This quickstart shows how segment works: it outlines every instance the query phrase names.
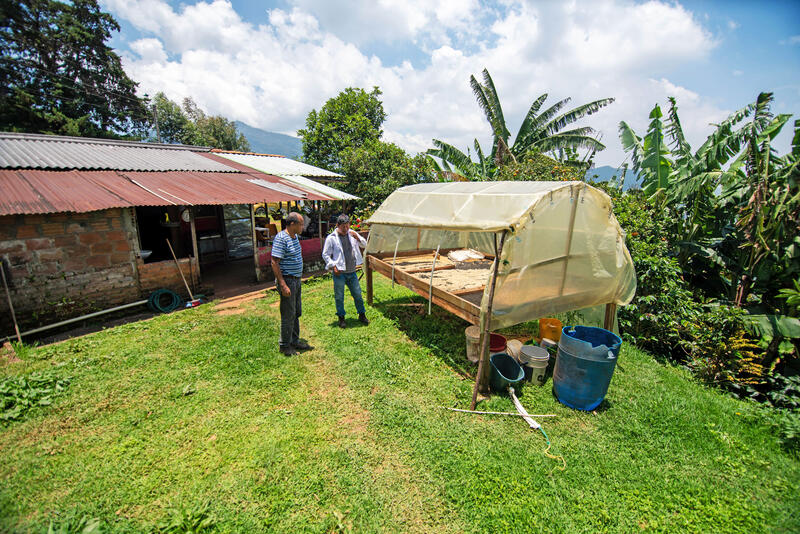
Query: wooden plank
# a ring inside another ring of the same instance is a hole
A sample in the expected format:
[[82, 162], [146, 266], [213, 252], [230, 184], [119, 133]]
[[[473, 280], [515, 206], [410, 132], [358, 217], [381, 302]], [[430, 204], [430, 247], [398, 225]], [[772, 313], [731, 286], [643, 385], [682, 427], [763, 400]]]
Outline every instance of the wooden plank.
[[481, 293], [485, 290], [485, 286], [481, 286], [479, 287], [467, 288], [451, 291], [450, 292], [451, 294], [459, 296], [474, 293], [481, 292]]
[[[432, 272], [430, 268], [418, 268], [405, 270], [403, 271], [410, 274], [421, 273], [423, 272], [428, 273]], [[455, 268], [455, 265], [452, 264], [438, 265], [432, 270], [437, 271], [446, 270]]]
[[[425, 249], [421, 250], [398, 251], [396, 257], [399, 258], [407, 258], [410, 256], [419, 256], [421, 260], [427, 255], [433, 256], [435, 249]], [[393, 251], [391, 252], [386, 252], [371, 254], [375, 257], [381, 259], [390, 259], [396, 256]], [[462, 250], [462, 248], [449, 248], [445, 249], [440, 249], [440, 256], [446, 255], [448, 253], [455, 250]], [[484, 254], [484, 259], [493, 260], [494, 256], [490, 254]]]
[[[470, 302], [434, 286], [431, 301], [441, 307], [476, 325], [479, 319], [480, 309]], [[395, 281], [427, 299], [429, 290], [429, 282], [395, 267], [394, 274]], [[387, 277], [391, 277], [392, 268], [390, 264], [370, 255], [370, 263], [374, 270]]]

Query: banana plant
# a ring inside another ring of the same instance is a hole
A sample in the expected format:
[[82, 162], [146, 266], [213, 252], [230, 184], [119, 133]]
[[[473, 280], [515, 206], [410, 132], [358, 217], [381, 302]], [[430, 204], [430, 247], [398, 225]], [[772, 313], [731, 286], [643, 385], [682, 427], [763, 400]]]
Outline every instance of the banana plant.
[[632, 170], [641, 177], [643, 190], [652, 197], [659, 199], [663, 205], [665, 198], [665, 193], [670, 184], [670, 178], [673, 168], [673, 161], [669, 158], [671, 154], [669, 148], [664, 140], [663, 124], [661, 119], [663, 115], [660, 107], [657, 103], [649, 115], [651, 121], [646, 134], [643, 138], [639, 137], [627, 123], [622, 121], [619, 126], [619, 134], [624, 150], [630, 153], [632, 164]]
[[[492, 131], [493, 140], [491, 153], [486, 157], [475, 140], [475, 150], [479, 160], [475, 162], [466, 154], [442, 141], [433, 139], [434, 149], [429, 150], [428, 154], [442, 160], [440, 168], [444, 169], [445, 162], [452, 169], [460, 169], [465, 173], [454, 172], [469, 179], [480, 176], [484, 179], [491, 179], [496, 176], [499, 168], [510, 162], [517, 162], [531, 152], [549, 153], [557, 157], [566, 150], [587, 150], [592, 154], [606, 148], [596, 137], [596, 130], [587, 126], [564, 130], [569, 125], [589, 115], [614, 102], [614, 98], [603, 98], [563, 112], [571, 98], [567, 98], [557, 102], [540, 113], [542, 107], [548, 97], [546, 93], [539, 96], [530, 106], [513, 141], [505, 119], [498, 93], [488, 70], [483, 69], [481, 82], [474, 75], [470, 77], [470, 86], [482, 111]], [[467, 156], [474, 168], [462, 158]]]

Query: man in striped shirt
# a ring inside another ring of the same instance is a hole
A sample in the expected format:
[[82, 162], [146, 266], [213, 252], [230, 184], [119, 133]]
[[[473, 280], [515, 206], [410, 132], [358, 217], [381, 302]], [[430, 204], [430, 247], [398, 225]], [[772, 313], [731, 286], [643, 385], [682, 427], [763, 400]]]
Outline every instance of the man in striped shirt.
[[301, 277], [303, 268], [302, 253], [298, 235], [303, 229], [303, 217], [299, 213], [293, 212], [286, 217], [286, 228], [277, 234], [273, 241], [271, 253], [271, 266], [276, 279], [276, 286], [280, 293], [280, 312], [281, 316], [280, 345], [280, 351], [285, 355], [293, 355], [300, 351], [312, 350], [312, 346], [299, 338], [299, 318], [302, 312], [301, 301]]

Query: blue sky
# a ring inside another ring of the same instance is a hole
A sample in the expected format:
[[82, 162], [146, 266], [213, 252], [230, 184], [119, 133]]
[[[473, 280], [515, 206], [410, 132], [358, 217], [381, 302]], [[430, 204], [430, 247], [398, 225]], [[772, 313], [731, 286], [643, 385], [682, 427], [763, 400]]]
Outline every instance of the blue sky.
[[[575, 105], [612, 95], [617, 102], [581, 122], [599, 129], [607, 149], [596, 156], [596, 163], [618, 166], [625, 159], [616, 134], [620, 119], [644, 134], [649, 110], [657, 103], [665, 107], [667, 97], [676, 96], [687, 137], [696, 148], [712, 130], [711, 125], [754, 99], [762, 89], [775, 92], [774, 113], [800, 113], [800, 2], [689, 1], [675, 2], [605, 0], [561, 2], [454, 0], [407, 0], [400, 2], [365, 0], [282, 0], [267, 2], [227, 1], [101, 0], [102, 5], [116, 17], [123, 29], [111, 43], [122, 55], [127, 72], [140, 83], [140, 93], [162, 91], [175, 100], [191, 95], [203, 109], [265, 129], [292, 134], [303, 127], [306, 114], [348, 86], [382, 89], [388, 116], [384, 137], [413, 153], [427, 149], [435, 137], [465, 150], [475, 138], [487, 147], [490, 133], [469, 89], [468, 77], [488, 67], [498, 89], [510, 129], [514, 134], [532, 100], [547, 91], [551, 100], [572, 97]], [[789, 131], [783, 133], [777, 147], [788, 150]]]

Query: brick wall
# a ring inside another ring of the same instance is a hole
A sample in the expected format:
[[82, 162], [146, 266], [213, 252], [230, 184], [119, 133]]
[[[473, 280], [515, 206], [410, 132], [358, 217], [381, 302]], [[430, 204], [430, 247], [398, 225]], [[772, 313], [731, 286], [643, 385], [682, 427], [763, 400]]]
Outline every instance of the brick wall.
[[[153, 291], [160, 288], [169, 288], [185, 298], [189, 298], [186, 288], [175, 264], [174, 260], [163, 261], [144, 264], [141, 259], [137, 259], [137, 266], [142, 297], [145, 298]], [[197, 261], [193, 258], [182, 258], [178, 260], [183, 274], [193, 293], [197, 293], [199, 289], [199, 271]]]
[[[140, 297], [135, 264], [136, 235], [129, 209], [110, 209], [90, 213], [0, 216], [0, 255], [10, 267], [9, 287], [17, 318], [23, 330], [136, 300]], [[13, 331], [5, 290], [0, 301], [0, 336]]]

